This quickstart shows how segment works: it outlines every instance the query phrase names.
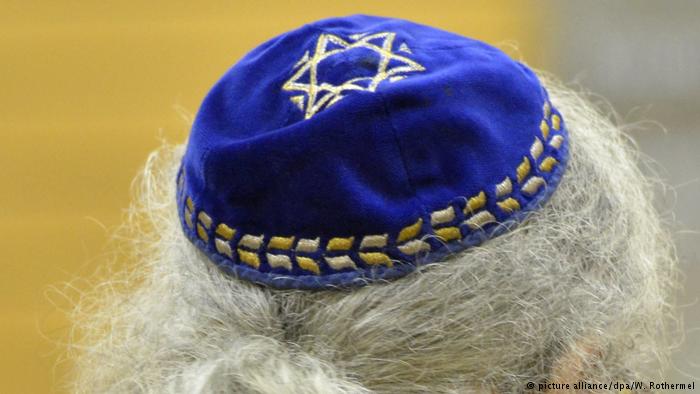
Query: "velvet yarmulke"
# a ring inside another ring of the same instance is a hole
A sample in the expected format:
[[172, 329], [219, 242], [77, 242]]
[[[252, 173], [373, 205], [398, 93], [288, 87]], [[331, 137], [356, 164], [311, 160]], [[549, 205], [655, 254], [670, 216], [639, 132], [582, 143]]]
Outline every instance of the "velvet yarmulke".
[[185, 235], [219, 267], [235, 277], [277, 288], [342, 288], [400, 277], [429, 262], [451, 263], [447, 255], [467, 249], [512, 228], [530, 212], [540, 209], [556, 187], [566, 166], [568, 143], [564, 122], [536, 75], [526, 66], [483, 42], [403, 20], [359, 15], [318, 21], [278, 36], [252, 50], [227, 71], [206, 96], [194, 122], [177, 181], [178, 207]]

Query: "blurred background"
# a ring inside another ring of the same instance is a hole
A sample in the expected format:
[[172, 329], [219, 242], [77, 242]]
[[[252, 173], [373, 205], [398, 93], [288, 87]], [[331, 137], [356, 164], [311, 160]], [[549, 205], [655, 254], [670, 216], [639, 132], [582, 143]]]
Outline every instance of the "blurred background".
[[209, 87], [243, 54], [268, 38], [318, 18], [356, 13], [365, 13], [405, 18], [480, 39], [500, 47], [534, 67], [551, 71], [567, 82], [577, 84], [608, 99], [624, 122], [654, 121], [633, 133], [643, 152], [660, 163], [660, 174], [672, 188], [659, 201], [659, 207], [674, 224], [686, 289], [680, 296], [688, 335], [674, 359], [675, 369], [668, 373], [669, 382], [700, 377], [700, 319], [699, 297], [700, 211], [700, 71], [700, 2], [686, 1], [429, 1], [420, 2], [390, 1], [359, 5], [355, 2], [293, 1], [202, 1], [186, 3], [167, 1], [0, 1], [0, 221], [0, 314], [0, 393], [64, 392], [65, 375], [70, 365], [62, 360], [61, 342], [68, 336], [68, 322], [55, 306], [66, 307], [66, 302], [50, 287], [94, 272], [105, 252], [105, 244], [129, 202], [129, 183], [150, 152], [164, 140], [182, 143], [189, 132], [181, 114], [193, 115]]

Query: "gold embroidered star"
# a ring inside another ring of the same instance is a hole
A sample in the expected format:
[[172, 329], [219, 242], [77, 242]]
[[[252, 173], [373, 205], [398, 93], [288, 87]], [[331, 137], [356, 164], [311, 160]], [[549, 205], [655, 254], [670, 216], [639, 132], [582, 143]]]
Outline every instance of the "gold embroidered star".
[[[343, 98], [346, 91], [365, 91], [374, 92], [379, 84], [388, 78], [391, 83], [405, 78], [407, 73], [425, 71], [424, 67], [415, 61], [393, 51], [393, 44], [397, 33], [387, 32], [373, 34], [357, 34], [350, 36], [350, 40], [345, 40], [335, 35], [325, 33], [320, 35], [312, 55], [307, 51], [303, 56], [294, 66], [295, 72], [291, 78], [284, 83], [282, 89], [286, 91], [303, 93], [292, 97], [290, 101], [303, 111], [307, 120], [320, 111], [336, 103]], [[363, 48], [376, 52], [379, 56], [376, 73], [372, 76], [352, 78], [337, 85], [324, 81], [319, 81], [318, 68], [320, 62], [332, 56], [338, 56], [345, 52], [357, 48]], [[406, 43], [402, 43], [397, 51], [409, 54], [413, 54]], [[389, 67], [390, 61], [397, 66]]]

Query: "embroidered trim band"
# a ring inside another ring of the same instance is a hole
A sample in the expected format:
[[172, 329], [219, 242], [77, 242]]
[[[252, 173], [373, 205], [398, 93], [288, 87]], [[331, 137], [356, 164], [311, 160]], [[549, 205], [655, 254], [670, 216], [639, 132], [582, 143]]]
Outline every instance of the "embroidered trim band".
[[[525, 156], [515, 170], [515, 181], [507, 175], [503, 181], [468, 198], [457, 197], [444, 208], [431, 212], [426, 220], [421, 216], [395, 234], [376, 234], [328, 238], [298, 238], [293, 235], [244, 234], [236, 238], [237, 231], [232, 224], [222, 223], [212, 226], [214, 220], [205, 212], [197, 209], [191, 198], [183, 194], [186, 175], [181, 169], [178, 176], [178, 193], [186, 234], [224, 269], [245, 278], [283, 288], [315, 288], [333, 286], [362, 285], [368, 280], [379, 278], [390, 279], [415, 269], [416, 265], [434, 261], [448, 253], [462, 249], [464, 245], [472, 246], [500, 233], [523, 218], [526, 213], [548, 198], [557, 185], [565, 167], [568, 149], [565, 144], [567, 135], [560, 116], [552, 113], [552, 105], [548, 101], [543, 104], [544, 117], [540, 125], [541, 136], [535, 138], [529, 150], [529, 156]], [[510, 214], [510, 219], [499, 224], [493, 212]], [[320, 276], [322, 264], [337, 272]], [[306, 274], [291, 276], [295, 269]], [[288, 275], [270, 270], [288, 270]], [[553, 155], [563, 158], [561, 163]], [[490, 202], [486, 195], [492, 195]]]

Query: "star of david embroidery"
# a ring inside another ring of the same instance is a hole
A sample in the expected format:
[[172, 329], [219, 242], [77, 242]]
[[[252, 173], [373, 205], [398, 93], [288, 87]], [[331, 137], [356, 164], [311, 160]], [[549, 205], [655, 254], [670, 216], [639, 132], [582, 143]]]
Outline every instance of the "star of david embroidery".
[[[294, 66], [295, 72], [291, 78], [284, 83], [282, 90], [292, 92], [301, 92], [302, 94], [291, 97], [290, 101], [303, 111], [307, 120], [320, 111], [340, 101], [348, 91], [365, 91], [374, 92], [379, 84], [387, 79], [391, 82], [395, 82], [406, 77], [406, 73], [425, 71], [424, 67], [412, 59], [392, 51], [396, 33], [390, 32], [382, 32], [374, 34], [357, 34], [350, 36], [350, 40], [345, 40], [335, 35], [324, 33], [319, 36], [313, 54], [308, 51], [302, 57]], [[375, 75], [352, 78], [338, 84], [333, 84], [327, 81], [319, 81], [318, 67], [320, 62], [333, 56], [341, 56], [344, 52], [358, 48], [362, 48], [375, 52], [380, 56]], [[402, 43], [397, 52], [412, 54], [406, 43]]]

